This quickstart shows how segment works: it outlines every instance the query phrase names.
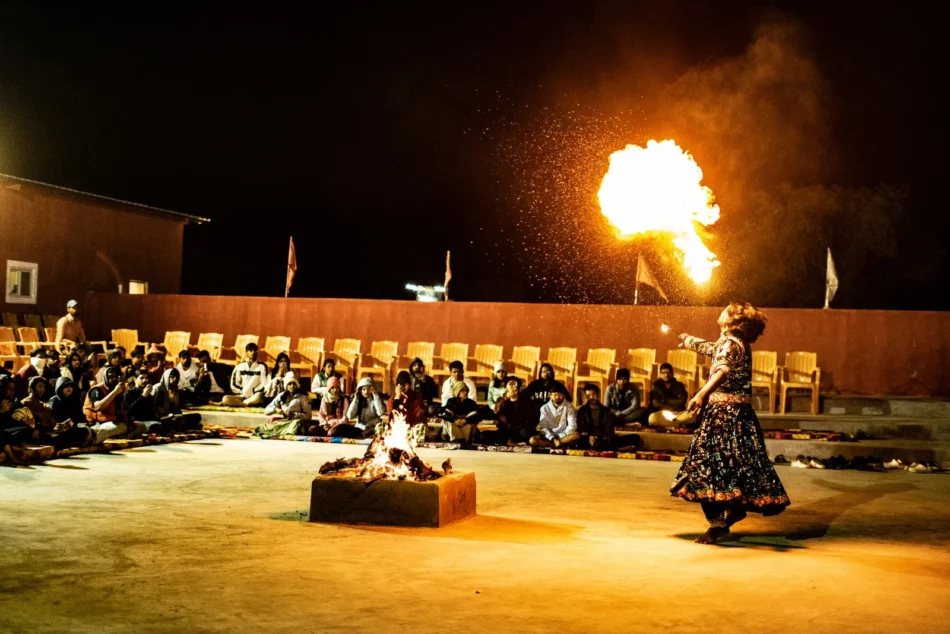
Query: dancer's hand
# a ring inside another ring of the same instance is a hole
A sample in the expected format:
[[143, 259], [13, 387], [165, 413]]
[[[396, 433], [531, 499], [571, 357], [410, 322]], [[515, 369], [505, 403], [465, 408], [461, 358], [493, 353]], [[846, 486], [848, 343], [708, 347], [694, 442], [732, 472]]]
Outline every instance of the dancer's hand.
[[702, 406], [702, 403], [704, 399], [701, 394], [697, 393], [687, 404], [687, 411], [693, 414], [698, 414]]

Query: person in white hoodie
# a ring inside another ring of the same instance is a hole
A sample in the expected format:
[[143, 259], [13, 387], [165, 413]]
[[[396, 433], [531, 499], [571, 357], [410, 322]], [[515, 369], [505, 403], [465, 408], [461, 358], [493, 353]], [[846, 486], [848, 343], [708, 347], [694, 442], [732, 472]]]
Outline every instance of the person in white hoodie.
[[245, 352], [245, 359], [235, 367], [231, 377], [231, 391], [236, 396], [228, 396], [223, 399], [223, 404], [230, 406], [260, 406], [264, 401], [264, 395], [268, 380], [267, 369], [266, 365], [258, 361], [258, 345], [252, 342], [247, 344]]
[[372, 379], [365, 376], [358, 384], [356, 393], [351, 401], [346, 415], [349, 425], [338, 425], [331, 435], [355, 438], [366, 437], [371, 437], [375, 432], [377, 424], [383, 421], [387, 414], [387, 407], [378, 393]]
[[570, 446], [577, 443], [580, 438], [577, 428], [577, 420], [575, 410], [571, 403], [567, 401], [567, 394], [565, 389], [556, 389], [551, 392], [549, 401], [543, 405], [540, 411], [540, 421], [538, 427], [539, 434], [529, 439], [530, 446], [545, 447], [561, 447]]

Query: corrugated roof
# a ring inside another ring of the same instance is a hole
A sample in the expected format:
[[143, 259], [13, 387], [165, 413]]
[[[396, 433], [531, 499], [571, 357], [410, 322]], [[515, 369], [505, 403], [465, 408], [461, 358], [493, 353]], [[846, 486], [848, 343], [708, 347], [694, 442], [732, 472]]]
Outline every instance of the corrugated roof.
[[122, 206], [130, 207], [135, 210], [176, 220], [186, 223], [199, 224], [210, 222], [210, 219], [156, 207], [87, 192], [10, 175], [0, 173], [0, 179], [42, 187], [89, 199], [103, 201]]

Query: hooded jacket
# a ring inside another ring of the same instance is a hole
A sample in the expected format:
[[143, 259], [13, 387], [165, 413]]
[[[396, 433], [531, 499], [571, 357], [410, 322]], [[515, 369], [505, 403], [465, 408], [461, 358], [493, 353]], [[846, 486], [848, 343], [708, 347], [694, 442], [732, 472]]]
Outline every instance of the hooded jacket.
[[372, 379], [368, 378], [361, 379], [357, 386], [357, 390], [349, 406], [346, 416], [348, 420], [354, 421], [355, 425], [364, 430], [373, 426], [386, 416], [386, 406], [378, 394], [371, 394], [368, 399], [365, 399], [359, 394], [361, 387], [373, 385]]
[[327, 387], [321, 402], [318, 414], [318, 419], [325, 428], [331, 425], [344, 422], [349, 408], [349, 400], [342, 392], [331, 404], [330, 388], [334, 387], [341, 388], [341, 382], [339, 377], [334, 376], [329, 378]]
[[179, 387], [172, 391], [169, 385], [169, 378], [172, 372], [178, 373], [176, 369], [172, 368], [165, 371], [162, 376], [161, 382], [154, 388], [153, 395], [153, 401], [156, 415], [159, 420], [171, 415], [181, 414], [180, 397], [180, 375], [179, 378]]
[[[55, 383], [55, 394], [50, 399], [48, 403], [52, 412], [55, 422], [63, 422], [70, 420], [75, 424], [85, 423], [86, 419], [83, 413], [79, 390], [75, 383], [70, 379], [62, 375]], [[73, 386], [73, 393], [67, 398], [62, 394], [67, 386]]]
[[[297, 392], [291, 395], [286, 389], [278, 393], [265, 409], [265, 414], [269, 416], [279, 415], [288, 420], [312, 420], [312, 407], [309, 397], [306, 393]], [[296, 382], [293, 374], [286, 375]]]

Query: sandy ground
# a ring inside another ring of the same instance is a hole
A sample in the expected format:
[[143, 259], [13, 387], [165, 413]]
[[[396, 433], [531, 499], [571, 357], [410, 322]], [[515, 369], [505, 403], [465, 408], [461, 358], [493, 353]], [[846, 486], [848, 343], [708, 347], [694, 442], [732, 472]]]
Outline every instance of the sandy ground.
[[363, 452], [362, 447], [252, 440], [211, 440], [66, 459], [29, 469], [0, 468], [0, 632], [510, 632], [561, 631], [950, 632], [950, 476], [779, 469], [794, 505], [778, 518], [752, 518], [736, 527], [736, 539], [721, 546], [698, 546], [691, 541], [705, 528], [698, 506], [669, 498], [666, 492], [677, 467], [675, 463], [469, 452], [422, 451], [435, 466], [450, 454], [457, 469], [477, 472], [479, 501], [477, 518], [443, 529], [397, 529], [330, 526], [307, 523], [310, 481], [322, 461]]

